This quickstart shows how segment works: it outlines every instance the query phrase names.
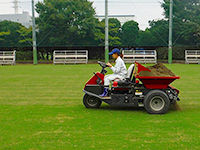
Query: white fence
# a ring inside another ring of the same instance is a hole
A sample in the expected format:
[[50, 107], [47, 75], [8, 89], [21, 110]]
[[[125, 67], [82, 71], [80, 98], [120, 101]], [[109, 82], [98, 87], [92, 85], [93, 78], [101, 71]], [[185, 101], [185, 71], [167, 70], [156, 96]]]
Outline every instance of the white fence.
[[185, 63], [189, 64], [190, 63], [196, 63], [200, 64], [200, 50], [185, 50]]
[[53, 63], [56, 64], [60, 63], [61, 64], [71, 64], [86, 63], [87, 65], [88, 61], [88, 51], [86, 50], [55, 50], [53, 54]]
[[156, 65], [157, 61], [157, 54], [156, 50], [124, 50], [122, 51], [124, 62], [127, 63], [132, 63], [136, 61], [140, 63], [155, 63]]
[[0, 51], [0, 65], [9, 64], [14, 65], [16, 61], [16, 51]]

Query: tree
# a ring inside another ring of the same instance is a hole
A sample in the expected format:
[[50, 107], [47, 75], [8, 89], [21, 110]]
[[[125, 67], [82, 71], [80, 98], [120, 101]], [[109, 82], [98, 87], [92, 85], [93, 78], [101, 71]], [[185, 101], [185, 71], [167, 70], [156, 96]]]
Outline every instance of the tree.
[[139, 34], [139, 30], [138, 23], [134, 21], [129, 21], [125, 23], [124, 24], [122, 27], [122, 45], [127, 46], [136, 46], [137, 44], [137, 42]]
[[1, 31], [0, 34], [0, 41], [4, 41], [4, 36], [10, 35], [10, 31], [6, 31], [5, 33], [5, 31]]
[[[177, 39], [177, 45], [186, 45], [184, 44], [191, 45], [196, 45], [199, 41], [200, 43], [200, 19], [199, 21], [200, 15], [200, 5], [199, 0], [176, 0], [173, 5], [174, 9], [173, 14], [174, 30], [173, 34], [177, 36], [175, 40]], [[165, 18], [169, 18], [169, 4], [170, 0], [164, 0], [163, 4], [162, 2], [162, 7], [164, 8], [165, 12], [164, 11]]]
[[151, 32], [152, 36], [150, 40], [152, 45], [150, 46], [168, 46], [169, 29], [169, 21], [164, 19], [156, 21], [153, 21], [155, 20], [149, 22], [150, 27], [149, 31]]
[[31, 46], [32, 42], [32, 27], [27, 28], [24, 26], [20, 26], [18, 30], [17, 31], [20, 35], [21, 39], [17, 42], [25, 46], [25, 44], [26, 46], [28, 42]]
[[[121, 28], [121, 24], [119, 20], [115, 18], [110, 18], [108, 19], [109, 25], [109, 45], [112, 46], [118, 46], [122, 44], [121, 41], [120, 35], [121, 33], [120, 34]], [[100, 24], [101, 24], [102, 31], [101, 29], [101, 31], [103, 35], [102, 38], [102, 40], [105, 40], [105, 19], [103, 19]]]
[[[176, 19], [177, 19], [184, 22], [187, 21], [191, 21], [195, 22], [199, 19], [200, 13], [200, 7], [199, 3], [200, 1], [198, 0], [175, 0], [173, 3], [173, 8], [174, 6], [173, 11], [174, 9], [173, 14], [173, 18]], [[165, 18], [169, 18], [169, 12], [170, 0], [164, 0], [164, 1], [161, 6], [163, 7], [165, 11], [164, 12]]]
[[154, 42], [156, 41], [156, 37], [154, 36], [153, 35], [149, 29], [144, 30], [146, 31], [139, 31], [139, 37], [137, 41], [137, 44], [140, 46], [154, 46]]
[[95, 26], [97, 25], [98, 21], [95, 17], [94, 19], [95, 12], [92, 6], [92, 2], [85, 0], [84, 1], [80, 0], [73, 1], [71, 0], [44, 0], [44, 2], [38, 2], [36, 5], [36, 10], [39, 15], [39, 17], [36, 21], [38, 25], [39, 30], [40, 40], [46, 39], [42, 42], [42, 45], [52, 45], [56, 46], [61, 45], [69, 46], [80, 45], [92, 45], [96, 35], [96, 30]]
[[[10, 21], [5, 21], [7, 20], [0, 22], [0, 43], [2, 47], [18, 47], [22, 46], [20, 41], [24, 40], [25, 36], [19, 36], [21, 35], [19, 31], [22, 31], [22, 28], [25, 32], [27, 30], [24, 26], [19, 23]], [[31, 46], [27, 44], [28, 43], [26, 42], [22, 45], [27, 46]]]
[[154, 20], [149, 22], [150, 28], [148, 28], [144, 31], [139, 31], [139, 37], [137, 42], [139, 46], [167, 46], [168, 34], [169, 33], [168, 28], [169, 22], [165, 20], [161, 20], [155, 21]]

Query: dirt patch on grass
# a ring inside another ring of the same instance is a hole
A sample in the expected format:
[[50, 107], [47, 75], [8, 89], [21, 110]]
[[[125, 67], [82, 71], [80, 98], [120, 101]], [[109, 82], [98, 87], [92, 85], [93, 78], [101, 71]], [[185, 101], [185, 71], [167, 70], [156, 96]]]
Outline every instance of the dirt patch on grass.
[[153, 66], [149, 66], [145, 67], [150, 70], [151, 70], [151, 72], [147, 71], [141, 71], [139, 74], [139, 76], [160, 76], [171, 77], [176, 76], [174, 73], [161, 63], [159, 63]]

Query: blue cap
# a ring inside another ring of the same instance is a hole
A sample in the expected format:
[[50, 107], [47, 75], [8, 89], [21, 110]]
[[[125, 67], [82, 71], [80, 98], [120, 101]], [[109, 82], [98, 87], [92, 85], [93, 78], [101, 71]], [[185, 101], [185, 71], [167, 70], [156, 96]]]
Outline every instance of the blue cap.
[[115, 53], [120, 54], [120, 50], [117, 48], [115, 48], [112, 50], [113, 51], [108, 54], [111, 55]]

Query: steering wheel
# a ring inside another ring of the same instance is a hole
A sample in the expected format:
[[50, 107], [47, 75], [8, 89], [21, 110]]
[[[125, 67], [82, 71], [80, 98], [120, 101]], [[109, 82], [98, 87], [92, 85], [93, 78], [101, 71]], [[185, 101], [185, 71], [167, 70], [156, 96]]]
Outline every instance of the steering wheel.
[[108, 72], [104, 69], [109, 66], [106, 65], [106, 63], [99, 61], [98, 60], [98, 64], [102, 67], [101, 73], [104, 74], [106, 74]]
[[109, 67], [106, 65], [106, 63], [99, 61], [98, 60], [98, 64], [103, 68]]

